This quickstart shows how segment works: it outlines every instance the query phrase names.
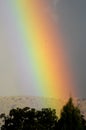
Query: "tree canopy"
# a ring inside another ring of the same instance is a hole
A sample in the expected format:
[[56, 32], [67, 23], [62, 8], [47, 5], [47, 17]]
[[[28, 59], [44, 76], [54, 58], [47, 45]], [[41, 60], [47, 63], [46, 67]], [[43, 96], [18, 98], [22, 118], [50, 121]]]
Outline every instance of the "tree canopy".
[[82, 117], [81, 113], [78, 107], [76, 106], [74, 106], [72, 98], [69, 98], [68, 103], [67, 101], [66, 105], [63, 106], [63, 109], [62, 109], [60, 118], [58, 122], [58, 129], [63, 130], [83, 130]]
[[45, 129], [50, 130], [54, 130], [55, 126], [55, 124], [57, 121], [56, 111], [54, 109], [48, 108], [44, 108], [41, 110], [36, 110], [33, 108], [30, 109], [29, 107], [26, 107], [22, 109], [20, 108], [10, 110], [9, 115], [7, 116], [5, 116], [5, 120], [4, 124], [1, 129], [4, 130], [47, 130]]
[[34, 108], [27, 107], [23, 108], [19, 108], [11, 109], [8, 115], [5, 115], [3, 112], [0, 116], [0, 118], [4, 118], [4, 122], [1, 128], [1, 130], [86, 130], [86, 121], [84, 117], [81, 113], [78, 107], [73, 104], [73, 102], [72, 98], [69, 98], [68, 102], [64, 105], [61, 111], [60, 118], [59, 120], [56, 114], [56, 110], [55, 109], [47, 108], [42, 108], [41, 110], [37, 110]]

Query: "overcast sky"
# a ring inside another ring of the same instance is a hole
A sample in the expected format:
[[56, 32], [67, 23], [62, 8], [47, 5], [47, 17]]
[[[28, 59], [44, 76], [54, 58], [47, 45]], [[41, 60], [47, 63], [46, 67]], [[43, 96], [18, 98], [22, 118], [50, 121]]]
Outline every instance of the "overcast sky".
[[58, 5], [57, 3], [57, 8], [56, 10], [59, 15], [61, 27], [62, 32], [66, 39], [68, 40], [67, 45], [67, 46], [71, 60], [72, 65], [74, 70], [76, 74], [77, 87], [78, 93], [80, 97], [85, 97], [86, 99], [86, 0], [59, 0]]
[[[86, 0], [47, 0], [49, 4], [48, 4], [49, 6], [47, 8], [53, 11], [51, 15], [55, 22], [60, 21], [60, 27], [62, 35], [63, 35], [67, 42], [66, 41], [65, 45], [68, 50], [71, 63], [72, 66], [75, 73], [77, 85], [78, 95], [79, 97], [86, 98]], [[20, 85], [19, 80], [20, 80], [18, 76], [15, 71], [16, 69], [16, 67], [14, 65], [14, 61], [11, 56], [7, 48], [8, 48], [8, 41], [4, 41], [7, 40], [2, 37], [5, 35], [3, 31], [0, 31], [0, 86], [1, 88], [0, 95], [3, 95], [3, 93], [7, 95], [9, 95], [9, 91], [6, 90], [14, 91], [13, 92], [15, 95], [17, 91], [20, 92], [17, 90], [16, 90]], [[5, 0], [0, 0], [0, 18], [3, 19], [6, 17], [6, 14], [9, 14], [8, 16], [8, 20], [10, 16], [9, 12], [9, 10], [7, 13], [7, 6]], [[0, 28], [2, 28], [2, 24], [0, 21]], [[15, 31], [15, 28], [11, 27], [13, 28], [11, 29]], [[4, 20], [4, 24], [5, 26], [5, 22]], [[7, 90], [5, 89], [7, 86]], [[5, 1], [3, 2], [1, 2], [1, 1]], [[5, 33], [7, 33], [6, 30]], [[10, 43], [9, 47], [11, 45]], [[11, 26], [13, 25], [8, 25]], [[10, 33], [12, 33], [11, 31]], [[33, 91], [32, 89], [31, 91]]]

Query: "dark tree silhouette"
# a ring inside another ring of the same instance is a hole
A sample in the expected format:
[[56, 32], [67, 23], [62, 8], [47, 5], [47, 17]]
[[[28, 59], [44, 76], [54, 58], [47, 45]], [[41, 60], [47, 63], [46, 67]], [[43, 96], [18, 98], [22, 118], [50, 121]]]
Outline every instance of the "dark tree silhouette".
[[55, 125], [57, 121], [56, 111], [53, 108], [53, 110], [49, 108], [45, 108], [41, 110], [38, 111], [32, 108], [31, 110], [29, 107], [26, 107], [22, 109], [20, 108], [10, 110], [9, 115], [7, 116], [3, 116], [5, 117], [4, 120], [4, 124], [1, 128], [1, 130], [47, 130], [45, 129], [50, 130], [55, 130], [54, 127], [55, 129]]
[[86, 130], [86, 121], [84, 115], [81, 115], [82, 122], [83, 128], [83, 130]]
[[21, 109], [22, 108], [11, 109], [9, 113], [9, 115], [5, 115], [3, 112], [0, 116], [0, 118], [4, 118], [4, 120], [3, 124], [1, 128], [1, 130], [86, 130], [86, 121], [84, 117], [80, 112], [79, 108], [75, 106], [74, 105], [72, 99], [73, 98], [69, 98], [69, 99], [65, 106], [64, 104], [62, 111], [61, 112], [60, 118], [58, 121], [58, 117], [56, 115], [56, 110], [54, 109], [48, 108], [44, 108], [40, 110], [37, 110], [33, 108], [26, 107]]
[[80, 111], [77, 106], [76, 108], [73, 103], [72, 98], [69, 98], [68, 102], [67, 103], [63, 108], [61, 112], [61, 116], [58, 122], [58, 129], [61, 130], [83, 130], [83, 127], [82, 120]]
[[45, 108], [47, 109], [42, 109], [42, 111], [38, 111], [37, 114], [38, 125], [39, 123], [41, 127], [43, 127], [44, 130], [47, 130], [45, 129], [50, 130], [54, 130], [55, 128], [55, 122], [56, 124], [58, 117], [57, 119], [56, 112], [54, 109], [52, 110], [49, 108]]

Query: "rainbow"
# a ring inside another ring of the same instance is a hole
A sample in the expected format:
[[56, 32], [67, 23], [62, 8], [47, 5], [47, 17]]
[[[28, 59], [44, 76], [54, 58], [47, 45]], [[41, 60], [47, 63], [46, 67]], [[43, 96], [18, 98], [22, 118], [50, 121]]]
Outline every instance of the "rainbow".
[[[47, 11], [46, 9], [47, 5], [47, 1], [43, 0], [12, 0], [14, 1], [10, 1], [6, 4], [9, 6], [9, 10], [11, 19], [13, 18], [14, 23], [16, 30], [17, 35], [20, 40], [19, 48], [22, 48], [22, 58], [20, 53], [19, 52], [20, 56], [16, 57], [18, 63], [21, 59], [23, 64], [23, 70], [24, 68], [26, 72], [27, 70], [27, 75], [31, 74], [32, 78], [33, 90], [37, 95], [46, 96], [44, 97], [63, 98], [68, 98], [71, 91], [74, 95], [75, 93], [74, 88], [75, 82], [74, 84], [73, 74], [67, 54], [66, 49], [63, 44], [65, 41], [64, 42], [62, 35], [61, 37], [59, 23], [55, 23], [51, 16], [52, 10]], [[24, 85], [22, 90], [27, 89], [25, 90], [29, 95], [29, 90], [31, 86], [29, 85], [26, 89]], [[21, 64], [20, 63], [19, 68], [20, 69], [21, 68]], [[24, 79], [22, 77], [22, 83]], [[24, 84], [25, 86], [25, 82], [24, 80]], [[20, 75], [20, 76], [24, 77], [21, 75]]]

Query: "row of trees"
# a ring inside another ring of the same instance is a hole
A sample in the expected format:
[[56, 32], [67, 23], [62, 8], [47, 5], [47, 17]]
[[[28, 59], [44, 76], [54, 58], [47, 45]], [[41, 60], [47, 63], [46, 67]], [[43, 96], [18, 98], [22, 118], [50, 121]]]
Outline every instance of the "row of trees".
[[74, 106], [72, 99], [71, 97], [66, 104], [67, 105], [63, 106], [63, 110], [62, 108], [60, 119], [59, 120], [57, 116], [56, 115], [56, 110], [54, 109], [48, 108], [44, 108], [40, 110], [32, 109], [28, 107], [22, 108], [24, 109], [19, 108], [13, 109], [10, 110], [9, 115], [6, 115], [2, 113], [0, 116], [0, 118], [4, 118], [3, 122], [4, 120], [2, 127], [1, 125], [1, 130], [86, 130], [86, 121], [78, 108], [79, 107]]

